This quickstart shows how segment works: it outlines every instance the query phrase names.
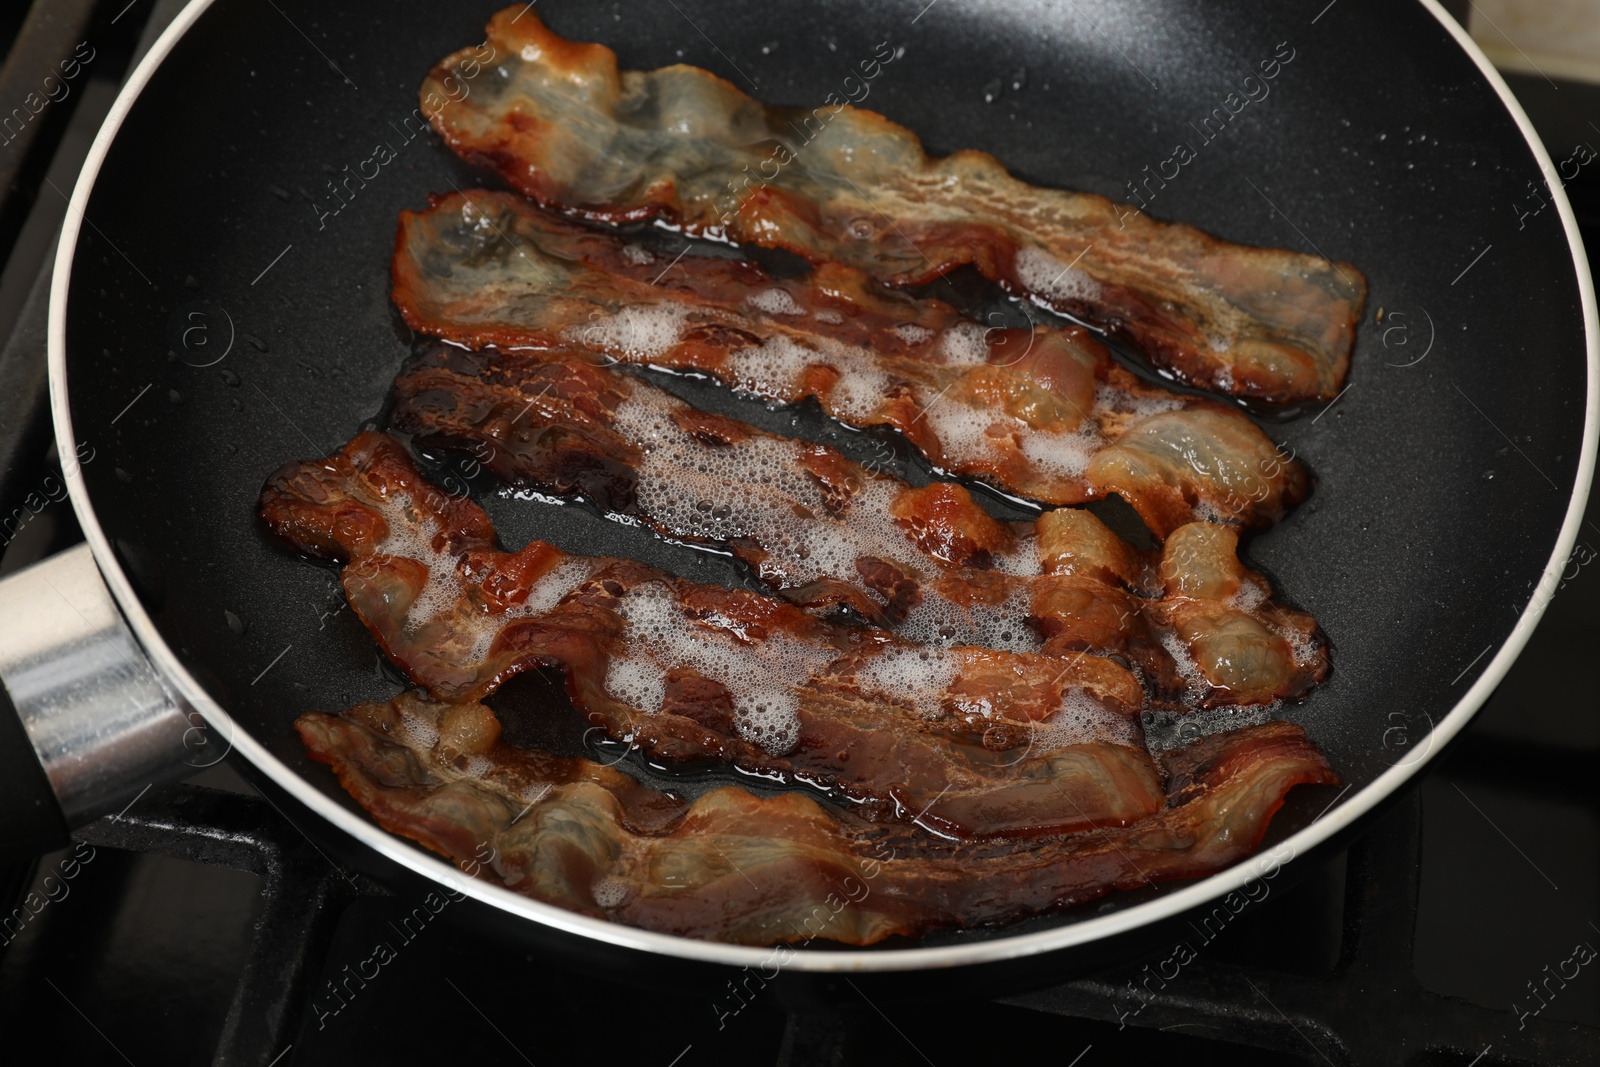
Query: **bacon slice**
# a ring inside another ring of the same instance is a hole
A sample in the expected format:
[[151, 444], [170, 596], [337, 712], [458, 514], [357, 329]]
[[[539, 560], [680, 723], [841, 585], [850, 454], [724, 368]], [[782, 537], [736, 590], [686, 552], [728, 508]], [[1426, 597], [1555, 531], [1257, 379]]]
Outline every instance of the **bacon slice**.
[[828, 414], [852, 426], [894, 428], [943, 472], [980, 479], [1014, 494], [1054, 504], [1076, 504], [1118, 493], [1159, 537], [1197, 517], [1260, 526], [1277, 521], [1308, 492], [1307, 474], [1239, 410], [1149, 386], [1115, 363], [1085, 329], [986, 330], [941, 302], [876, 293], [856, 271], [828, 267], [803, 280], [776, 280], [748, 262], [694, 255], [668, 263], [635, 246], [552, 219], [513, 195], [478, 191], [439, 197], [428, 211], [402, 213], [393, 267], [395, 303], [414, 330], [469, 346], [590, 351], [594, 361], [650, 365], [704, 373], [743, 393], [786, 404], [814, 397]]
[[520, 4], [496, 15], [487, 28], [494, 57], [484, 70], [479, 48], [459, 51], [436, 66], [421, 86], [425, 106], [444, 141], [463, 158], [492, 170], [543, 206], [587, 219], [616, 223], [657, 218], [690, 234], [787, 249], [813, 262], [843, 262], [891, 285], [920, 285], [964, 263], [1036, 302], [1126, 335], [1158, 366], [1202, 387], [1274, 403], [1334, 398], [1342, 386], [1366, 290], [1356, 268], [1307, 255], [1226, 243], [1187, 225], [1159, 222], [1100, 196], [1034, 187], [1015, 179], [990, 155], [970, 150], [930, 159], [913, 133], [875, 113], [840, 105], [806, 110], [767, 108], [707, 71], [682, 65], [622, 73], [610, 48], [564, 40]]
[[1174, 653], [1187, 653], [1191, 664], [1180, 664], [1191, 688], [1216, 703], [1243, 704], [1301, 697], [1328, 673], [1326, 642], [1310, 616], [1271, 601], [1272, 589], [1263, 576], [1247, 571], [1238, 559], [1236, 531], [1225, 527], [1196, 523], [1178, 529], [1164, 546], [1159, 565], [1165, 596], [1153, 606], [1173, 636]]
[[346, 561], [341, 580], [351, 604], [391, 659], [439, 699], [478, 699], [518, 672], [542, 665], [563, 667], [573, 704], [610, 735], [672, 763], [715, 760], [747, 771], [828, 788], [883, 815], [908, 815], [955, 837], [1025, 834], [1128, 823], [1159, 808], [1162, 789], [1154, 765], [1138, 744], [1142, 691], [1131, 673], [1109, 660], [1080, 654], [1066, 659], [964, 647], [918, 646], [880, 630], [840, 627], [768, 596], [681, 581], [632, 561], [568, 556], [539, 541], [514, 554], [498, 550], [488, 516], [472, 501], [447, 497], [421, 479], [401, 446], [386, 435], [368, 432], [325, 461], [290, 464], [268, 479], [260, 511], [271, 529], [307, 553]]
[[[1265, 577], [1244, 567], [1238, 556], [1238, 534], [1233, 528], [1196, 522], [1177, 529], [1160, 552], [1147, 555], [1133, 551], [1089, 512], [1058, 508], [1037, 521], [1037, 548], [1044, 576], [1031, 580], [1031, 617], [1047, 639], [1046, 649], [1116, 651], [1111, 634], [1119, 623], [1127, 647], [1119, 652], [1150, 672], [1154, 658], [1139, 645], [1155, 639], [1169, 655], [1181, 678], [1182, 703], [1195, 707], [1253, 705], [1300, 698], [1329, 675], [1330, 665], [1326, 639], [1310, 615], [1274, 601], [1272, 587]], [[1127, 621], [1129, 613], [1139, 613], [1143, 626]], [[1165, 688], [1171, 681], [1161, 675], [1153, 680]]]
[[641, 785], [619, 771], [583, 759], [563, 759], [505, 744], [491, 711], [479, 704], [444, 705], [410, 692], [390, 703], [360, 705], [341, 717], [311, 712], [295, 724], [313, 758], [332, 765], [346, 791], [386, 829], [417, 841], [473, 873], [545, 902], [596, 917], [682, 936], [751, 944], [827, 940], [861, 946], [938, 927], [995, 924], [1087, 901], [1113, 890], [1209, 874], [1240, 860], [1256, 847], [1287, 792], [1298, 783], [1337, 784], [1338, 778], [1299, 727], [1281, 722], [1205, 737], [1162, 758], [1168, 787], [1163, 810], [1130, 826], [1027, 841], [945, 842], [897, 826], [865, 822], [795, 792], [759, 798], [738, 787], [721, 787], [688, 802]]
[[916, 489], [888, 475], [867, 470], [824, 446], [772, 436], [731, 418], [702, 412], [643, 380], [557, 352], [469, 352], [438, 344], [396, 379], [392, 423], [426, 445], [463, 449], [507, 484], [585, 498], [602, 509], [639, 519], [666, 537], [728, 548], [791, 601], [811, 607], [840, 603], [914, 641], [1057, 652], [1068, 650], [1122, 656], [1137, 666], [1159, 695], [1203, 705], [1261, 703], [1300, 695], [1327, 674], [1327, 653], [1311, 618], [1271, 602], [1268, 582], [1238, 565], [1235, 534], [1200, 523], [1178, 528], [1169, 547], [1169, 582], [1155, 559], [1136, 555], [1087, 512], [1054, 512], [1039, 524], [999, 524], [961, 486], [943, 482]]
[[[642, 379], [551, 352], [466, 351], [437, 344], [395, 379], [391, 424], [425, 447], [460, 450], [509, 485], [585, 499], [605, 511], [636, 519], [668, 538], [727, 548], [751, 566], [761, 580], [795, 602], [811, 608], [843, 603], [865, 618], [926, 641], [953, 623], [964, 632], [939, 643], [975, 643], [985, 620], [961, 618], [937, 587], [943, 576], [987, 583], [978, 600], [998, 609], [1020, 589], [1001, 574], [967, 574], [975, 566], [1038, 571], [1037, 555], [1024, 526], [998, 523], [959, 485], [941, 482], [916, 491], [898, 479], [867, 470], [828, 447], [769, 434], [734, 419], [701, 411]], [[1025, 597], [1011, 604], [1007, 624], [1027, 611]], [[1031, 640], [1026, 628], [1011, 624], [1016, 644]]]

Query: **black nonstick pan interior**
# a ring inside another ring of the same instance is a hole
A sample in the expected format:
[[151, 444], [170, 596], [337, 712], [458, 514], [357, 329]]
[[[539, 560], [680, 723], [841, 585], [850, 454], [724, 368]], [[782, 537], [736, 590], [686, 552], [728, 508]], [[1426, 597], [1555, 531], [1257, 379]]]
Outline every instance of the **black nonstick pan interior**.
[[[1423, 6], [1346, 0], [1332, 6], [1221, 0], [1200, 5], [1111, 2], [761, 3], [655, 0], [627, 4], [544, 1], [537, 11], [558, 33], [614, 46], [626, 67], [701, 64], [773, 104], [820, 102], [883, 41], [898, 49], [863, 103], [918, 131], [932, 152], [984, 148], [1026, 179], [1128, 199], [1129, 181], [1155, 191], [1148, 210], [1245, 243], [1290, 247], [1356, 263], [1371, 285], [1348, 390], [1332, 405], [1266, 421], [1268, 432], [1306, 462], [1318, 479], [1312, 500], [1248, 545], [1248, 560], [1318, 619], [1334, 644], [1334, 676], [1286, 716], [1305, 725], [1356, 793], [1394, 763], [1417, 759], [1429, 727], [1449, 713], [1509, 634], [1554, 546], [1575, 485], [1585, 409], [1584, 326], [1572, 256], [1556, 210], [1518, 212], [1540, 167], [1493, 87]], [[93, 190], [72, 270], [67, 341], [73, 428], [95, 455], [82, 469], [98, 518], [160, 632], [215, 700], [280, 759], [347, 806], [329, 771], [308, 761], [290, 724], [297, 713], [390, 696], [402, 687], [339, 595], [332, 571], [297, 560], [263, 535], [253, 509], [264, 476], [285, 461], [328, 454], [382, 414], [389, 382], [415, 343], [389, 306], [388, 266], [397, 214], [436, 193], [496, 183], [457, 160], [412, 116], [421, 76], [443, 54], [478, 40], [495, 3], [348, 5], [217, 1], [174, 48], [124, 123]], [[636, 555], [706, 581], [730, 580], [723, 560], [652, 540], [582, 510], [482, 496], [511, 548], [536, 535], [575, 552]], [[554, 684], [532, 677], [510, 685], [499, 701], [528, 737], [565, 737]], [[1265, 59], [1290, 54], [1269, 90], [1208, 135], [1198, 125]], [[1304, 789], [1277, 819], [1274, 837], [1306, 825], [1335, 796]], [[742, 416], [808, 434], [828, 430], [819, 419], [736, 407]], [[1173, 179], [1142, 185], [1182, 141], [1195, 155]], [[1148, 896], [1153, 890], [1095, 904], [1096, 914]], [[981, 311], [1023, 312], [983, 293]]]

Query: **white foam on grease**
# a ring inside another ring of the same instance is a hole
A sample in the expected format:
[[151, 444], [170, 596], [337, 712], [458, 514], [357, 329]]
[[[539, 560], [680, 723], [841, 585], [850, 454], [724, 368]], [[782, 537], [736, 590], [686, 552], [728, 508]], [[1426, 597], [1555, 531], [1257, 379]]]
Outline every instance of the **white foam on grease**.
[[815, 312], [816, 319], [821, 322], [832, 325], [843, 324], [843, 318], [838, 312], [828, 309], [822, 309]]
[[1025, 458], [1046, 474], [1072, 479], [1084, 477], [1095, 453], [1104, 447], [1106, 442], [1091, 422], [1086, 422], [1077, 430], [1067, 433], [1054, 433], [1032, 429], [1019, 421], [994, 411], [970, 405], [945, 395], [925, 410], [923, 416], [937, 437], [944, 453], [944, 466], [949, 469], [993, 459], [996, 453], [995, 429], [1002, 436], [1015, 435]]
[[953, 467], [978, 461], [993, 454], [993, 445], [987, 432], [992, 425], [1004, 425], [1004, 417], [952, 398], [948, 395], [937, 399], [923, 411], [922, 417], [933, 431], [939, 442], [948, 466]]
[[1018, 249], [1015, 259], [1016, 277], [1024, 289], [1046, 300], [1092, 301], [1099, 296], [1101, 287], [1095, 279], [1075, 266], [1063, 262], [1035, 246], [1023, 245]]
[[[898, 565], [914, 577], [931, 578], [944, 569], [912, 541], [889, 510], [905, 486], [889, 478], [865, 477], [840, 516], [829, 512], [819, 482], [801, 466], [802, 455], [811, 448], [806, 442], [759, 435], [733, 446], [710, 446], [681, 429], [671, 418], [682, 402], [660, 391], [638, 385], [612, 416], [617, 431], [640, 445], [643, 455], [636, 468], [635, 500], [641, 511], [673, 535], [724, 542], [747, 537], [769, 554], [758, 567], [763, 580], [791, 589], [822, 579], [834, 579], [864, 589], [855, 562], [870, 556]], [[930, 583], [922, 584], [922, 601], [897, 630], [910, 640], [937, 645], [969, 644], [1014, 651], [1036, 651], [1042, 643], [1025, 621], [1029, 605], [1027, 590], [1020, 585], [1003, 604], [961, 607], [941, 598]], [[996, 557], [996, 568], [1019, 576], [1041, 573], [1036, 541], [1026, 537], [1012, 554]], [[796, 515], [794, 505], [805, 507], [810, 517]], [[885, 599], [874, 590], [865, 589], [879, 604]]]
[[440, 531], [437, 521], [416, 509], [410, 494], [398, 493], [390, 497], [383, 511], [388, 527], [388, 536], [375, 548], [378, 553], [419, 561], [426, 567], [427, 580], [408, 609], [405, 624], [408, 630], [414, 630], [443, 611], [453, 608], [464, 590], [456, 574], [456, 558], [447, 552], [434, 549], [434, 542]]
[[593, 349], [598, 349], [628, 362], [646, 362], [661, 357], [681, 341], [688, 318], [689, 308], [677, 305], [664, 303], [631, 305], [609, 315], [596, 316], [585, 324], [571, 327], [564, 332], [565, 339]]
[[1163, 628], [1160, 633], [1160, 642], [1171, 658], [1178, 673], [1185, 681], [1190, 696], [1202, 694], [1210, 689], [1210, 684], [1191, 654], [1188, 647], [1177, 633]]
[[1117, 712], [1107, 708], [1081, 687], [1066, 690], [1055, 713], [1036, 728], [1034, 745], [1047, 751], [1073, 745], [1104, 742], [1135, 746], [1139, 743], [1139, 733], [1136, 722]]
[[1122, 389], [1100, 383], [1096, 389], [1096, 408], [1132, 414], [1137, 420], [1184, 408], [1185, 402], [1181, 397], [1170, 395], [1159, 395], [1139, 396]]
[[727, 382], [737, 390], [766, 399], [785, 400], [796, 395], [796, 384], [807, 366], [820, 361], [820, 354], [815, 349], [795, 341], [785, 335], [775, 335], [758, 344], [730, 353], [726, 366]]
[[868, 349], [818, 337], [804, 342], [784, 334], [773, 334], [758, 344], [730, 353], [724, 374], [734, 390], [770, 400], [788, 400], [797, 396], [797, 387], [809, 365], [824, 365], [836, 371], [838, 377], [826, 400], [832, 413], [842, 421], [855, 425], [871, 425], [894, 379], [876, 365], [876, 357]]
[[656, 257], [650, 250], [640, 245], [631, 243], [624, 246], [623, 250], [623, 256], [631, 265], [648, 265], [655, 262]]
[[[615, 429], [640, 445], [643, 455], [636, 472], [635, 498], [640, 510], [677, 536], [726, 540], [749, 537], [771, 554], [762, 573], [788, 587], [830, 577], [857, 583], [856, 559], [871, 556], [902, 564], [918, 572], [935, 566], [909, 539], [888, 510], [903, 487], [887, 478], [866, 477], [841, 518], [830, 514], [819, 482], [801, 466], [802, 457], [812, 446], [802, 441], [759, 435], [733, 446], [709, 446], [681, 429], [670, 416], [682, 403], [664, 393], [638, 386], [614, 414]], [[809, 511], [809, 518], [795, 513], [795, 503]]]
[[[872, 350], [820, 337], [804, 340], [777, 332], [758, 343], [730, 352], [720, 376], [738, 393], [783, 403], [795, 400], [807, 368], [818, 364], [832, 368], [838, 376], [826, 399], [830, 413], [845, 423], [858, 426], [872, 425], [895, 379], [879, 366]], [[949, 467], [956, 468], [994, 458], [995, 443], [987, 431], [997, 426], [1007, 433], [1019, 431], [1024, 454], [1047, 473], [1069, 478], [1080, 478], [1087, 470], [1089, 458], [1105, 443], [1090, 423], [1071, 434], [1047, 434], [1030, 430], [1016, 420], [944, 395], [934, 395], [920, 415], [938, 439]], [[627, 362], [647, 363], [663, 356], [681, 341], [690, 311], [672, 304], [633, 306], [565, 331], [567, 339], [601, 350]], [[956, 366], [983, 363], [988, 351], [984, 328], [976, 323], [960, 323], [945, 331], [939, 344], [946, 363]], [[921, 327], [904, 323], [899, 328], [908, 340], [933, 335]], [[773, 289], [749, 298], [753, 301], [776, 301], [775, 293], [793, 304], [785, 290]]]
[[893, 380], [888, 374], [872, 366], [858, 363], [841, 365], [835, 362], [834, 367], [842, 371], [829, 397], [832, 408], [843, 421], [859, 425], [870, 425], [889, 390]]
[[1232, 606], [1244, 612], [1252, 612], [1267, 599], [1266, 591], [1258, 582], [1247, 576], [1240, 581], [1238, 589], [1228, 602]]
[[807, 313], [793, 298], [787, 290], [777, 287], [774, 287], [752, 293], [746, 297], [747, 304], [769, 315], [802, 316]]
[[933, 337], [933, 332], [927, 328], [911, 323], [903, 323], [894, 327], [895, 331], [908, 346], [919, 346], [925, 343]]
[[740, 736], [776, 756], [787, 755], [799, 741], [799, 688], [836, 658], [836, 651], [800, 642], [779, 630], [758, 644], [745, 644], [725, 630], [698, 625], [687, 618], [669, 589], [660, 583], [636, 587], [620, 600], [617, 611], [625, 626], [620, 653], [610, 663], [605, 687], [613, 697], [647, 714], [661, 710], [665, 676], [674, 670], [687, 669], [724, 686], [732, 697], [735, 727]]
[[[527, 805], [531, 806], [549, 795], [554, 787], [552, 783], [542, 783], [534, 781], [526, 784], [516, 791], [516, 795]], [[482, 777], [488, 777], [487, 771]]]
[[1043, 573], [1037, 538], [1033, 536], [1026, 536], [1019, 539], [1015, 548], [1009, 553], [993, 555], [994, 569], [1000, 572], [1020, 577], [1036, 577]]
[[582, 558], [567, 558], [535, 581], [523, 602], [512, 606], [501, 614], [487, 617], [501, 623], [516, 618], [543, 616], [555, 607], [560, 601], [586, 581], [593, 572], [593, 561]]
[[959, 675], [960, 659], [944, 648], [884, 646], [877, 654], [856, 669], [855, 678], [864, 693], [876, 693], [901, 702], [909, 701], [920, 714], [929, 717], [938, 714], [942, 696]]
[[1257, 619], [1289, 643], [1291, 655], [1297, 665], [1304, 666], [1310, 663], [1316, 655], [1317, 647], [1312, 637], [1289, 627], [1276, 624], [1269, 620], [1263, 619], [1258, 614]]
[[402, 736], [398, 739], [401, 744], [423, 751], [431, 751], [436, 747], [439, 737], [436, 724], [412, 713], [402, 712], [400, 716], [400, 732]]
[[648, 714], [656, 714], [661, 710], [665, 697], [665, 680], [663, 672], [656, 664], [645, 659], [616, 657], [610, 661], [604, 687], [611, 696], [635, 709]]
[[987, 329], [978, 323], [963, 320], [946, 329], [941, 338], [940, 351], [948, 364], [962, 366], [976, 366], [986, 363], [989, 355], [989, 347], [986, 337]]
[[603, 909], [609, 910], [622, 904], [630, 892], [630, 887], [626, 881], [609, 877], [600, 877], [591, 884], [591, 894], [597, 906]]
[[[827, 399], [831, 413], [842, 421], [857, 426], [872, 425], [894, 379], [876, 365], [870, 351], [819, 338], [815, 347], [783, 335], [777, 335], [729, 355], [726, 372], [730, 384], [738, 391], [771, 400], [792, 400], [806, 367], [819, 363], [833, 368], [839, 375]], [[1025, 457], [1046, 474], [1073, 480], [1085, 476], [1091, 457], [1107, 443], [1090, 420], [1071, 433], [1039, 432], [1004, 414], [970, 404], [948, 393], [932, 395], [919, 415], [938, 440], [946, 469], [959, 469], [995, 458], [996, 442], [989, 431], [993, 428], [1005, 435], [1016, 434]], [[946, 331], [941, 345], [950, 363], [982, 362], [988, 351], [983, 329], [975, 323]], [[1158, 400], [1147, 406], [1150, 412], [1158, 411]]]
[[1082, 478], [1087, 472], [1092, 458], [1105, 444], [1104, 438], [1087, 421], [1080, 429], [1069, 433], [1025, 432], [1020, 437], [1021, 451], [1032, 463], [1046, 473], [1070, 479]]
[[896, 632], [908, 640], [931, 646], [947, 646], [967, 645], [1012, 652], [1037, 652], [1043, 647], [1043, 642], [1026, 620], [1029, 607], [1029, 594], [1025, 587], [1019, 586], [1000, 605], [981, 604], [957, 605], [936, 595], [931, 589], [924, 587], [924, 598], [909, 613]]
[[467, 596], [468, 586], [457, 573], [457, 556], [433, 548], [440, 529], [436, 519], [414, 511], [412, 498], [407, 494], [395, 494], [385, 509], [389, 534], [376, 550], [388, 555], [416, 560], [425, 566], [428, 578], [409, 608], [403, 625], [408, 634], [446, 614], [453, 615], [456, 629], [471, 635], [471, 644], [462, 649], [462, 655], [472, 662], [486, 657], [493, 642], [508, 621], [519, 618], [542, 616], [589, 577], [592, 565], [585, 559], [566, 559], [533, 583], [524, 601], [497, 615], [474, 610]]

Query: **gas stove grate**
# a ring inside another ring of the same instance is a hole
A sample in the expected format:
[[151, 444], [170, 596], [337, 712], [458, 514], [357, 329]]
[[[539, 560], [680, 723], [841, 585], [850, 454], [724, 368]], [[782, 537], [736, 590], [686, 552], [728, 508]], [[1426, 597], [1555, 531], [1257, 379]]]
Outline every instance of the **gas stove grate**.
[[[1203, 951], [1165, 978], [1161, 958], [1004, 999], [1000, 1003], [1043, 1015], [1186, 1035], [1204, 1049], [1214, 1042], [1278, 1052], [1304, 1061], [1334, 1064], [1584, 1064], [1600, 1046], [1600, 1033], [1593, 1028], [1533, 1017], [1519, 1027], [1516, 1016], [1426, 991], [1412, 974], [1422, 837], [1420, 799], [1413, 793], [1397, 802], [1349, 851], [1345, 874], [1342, 943], [1335, 966], [1325, 975], [1301, 975], [1268, 966], [1244, 965], [1209, 958]], [[262, 900], [255, 932], [212, 1063], [232, 1067], [264, 1067], [289, 1050], [307, 1020], [316, 982], [343, 910], [358, 897], [389, 895], [369, 879], [340, 872], [269, 800], [184, 783], [143, 798], [126, 812], [84, 827], [75, 837], [98, 848], [123, 849], [249, 872], [260, 877]], [[850, 1003], [789, 1013], [779, 1064], [851, 1063], [881, 1025], [871, 1005]]]
[[261, 902], [248, 955], [227, 1014], [213, 1064], [217, 1067], [253, 1067], [278, 1062], [303, 1020], [341, 912], [350, 901], [362, 893], [381, 895], [385, 892], [370, 881], [342, 873], [265, 798], [182, 783], [135, 802], [121, 815], [107, 817], [79, 830], [73, 837], [94, 846], [162, 856], [252, 873], [260, 879]]
[[1129, 1008], [1138, 1009], [1133, 1025], [1186, 1032], [1339, 1064], [1470, 1063], [1485, 1067], [1504, 1063], [1579, 1064], [1592, 1062], [1600, 1043], [1600, 1030], [1541, 1018], [1529, 1018], [1522, 1027], [1511, 1011], [1498, 1011], [1424, 990], [1413, 971], [1421, 867], [1422, 803], [1414, 791], [1398, 801], [1348, 852], [1341, 951], [1332, 972], [1322, 976], [1301, 976], [1200, 958], [1184, 966], [1179, 976], [1142, 1003], [1130, 990], [1148, 987], [1148, 965], [1137, 965], [1011, 999], [1007, 1002], [1055, 1014], [1116, 1023]]

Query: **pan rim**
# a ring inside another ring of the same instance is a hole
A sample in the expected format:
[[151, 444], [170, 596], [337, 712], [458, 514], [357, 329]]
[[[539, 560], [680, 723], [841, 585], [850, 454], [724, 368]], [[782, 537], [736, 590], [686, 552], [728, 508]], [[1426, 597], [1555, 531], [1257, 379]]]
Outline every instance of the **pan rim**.
[[[568, 933], [617, 946], [695, 961], [744, 967], [770, 964], [774, 949], [697, 940], [643, 930], [570, 912], [477, 879], [335, 802], [236, 724], [179, 660], [144, 609], [99, 523], [82, 478], [67, 480], [73, 509], [109, 589], [159, 675], [249, 761], [316, 814], [392, 862], [501, 911]], [[1327, 811], [1279, 844], [1292, 858], [1308, 852], [1366, 815], [1415, 775], [1473, 718], [1523, 649], [1559, 585], [1558, 578], [1576, 542], [1594, 475], [1600, 430], [1600, 325], [1592, 276], [1570, 203], [1560, 185], [1550, 190], [1562, 222], [1577, 277], [1584, 324], [1587, 367], [1584, 432], [1573, 491], [1559, 535], [1533, 596], [1484, 670], [1428, 735], [1436, 740], [1420, 758], [1392, 766], [1351, 795], [1340, 794]], [[807, 972], [882, 972], [949, 967], [1016, 959], [1097, 942], [1157, 923], [1224, 896], [1256, 878], [1263, 853], [1253, 854], [1214, 874], [1140, 904], [1041, 931], [1005, 936], [967, 945], [793, 953], [785, 966]], [[48, 365], [54, 429], [61, 455], [74, 454], [77, 442], [68, 398], [66, 335], [70, 277], [84, 214], [99, 172], [122, 124], [148, 82], [182, 36], [216, 0], [191, 0], [153, 45], [128, 78], [96, 136], [72, 194], [56, 253], [49, 304]], [[1554, 173], [1553, 161], [1502, 77], [1464, 29], [1434, 0], [1417, 0], [1448, 31], [1497, 93], [1544, 173]]]

